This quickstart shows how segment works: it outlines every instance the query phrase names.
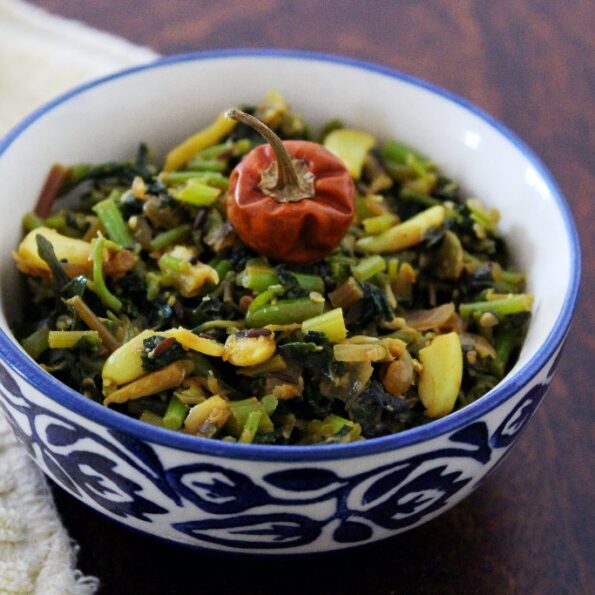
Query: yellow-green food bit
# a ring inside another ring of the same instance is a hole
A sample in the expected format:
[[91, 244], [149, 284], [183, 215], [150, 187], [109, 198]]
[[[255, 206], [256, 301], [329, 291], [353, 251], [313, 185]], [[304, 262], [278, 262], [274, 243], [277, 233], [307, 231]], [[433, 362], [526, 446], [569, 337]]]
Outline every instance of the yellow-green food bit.
[[452, 411], [461, 387], [463, 368], [463, 357], [461, 344], [458, 333], [452, 332], [447, 334], [436, 336], [428, 346], [419, 351], [419, 358], [423, 367], [419, 382], [419, 396], [426, 410], [425, 415], [431, 418], [443, 417]]
[[445, 216], [445, 210], [443, 206], [434, 206], [395, 226], [377, 235], [363, 238], [355, 242], [358, 248], [367, 252], [378, 253], [397, 252], [415, 246], [423, 241], [424, 235], [430, 230], [443, 224]]
[[324, 140], [324, 146], [331, 152], [342, 160], [352, 177], [356, 179], [360, 178], [365, 158], [376, 143], [376, 138], [371, 134], [364, 131], [346, 128], [340, 128], [329, 133]]

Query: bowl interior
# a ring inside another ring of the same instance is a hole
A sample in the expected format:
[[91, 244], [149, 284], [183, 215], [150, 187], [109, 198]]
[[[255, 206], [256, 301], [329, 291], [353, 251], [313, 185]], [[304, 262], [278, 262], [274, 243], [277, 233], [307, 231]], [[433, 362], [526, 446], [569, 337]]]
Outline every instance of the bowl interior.
[[475, 196], [501, 211], [501, 230], [508, 241], [517, 264], [529, 277], [528, 290], [535, 295], [534, 314], [527, 339], [515, 370], [525, 366], [545, 342], [561, 312], [574, 275], [573, 239], [554, 189], [523, 148], [478, 113], [422, 84], [374, 68], [365, 69], [355, 64], [290, 55], [257, 53], [171, 61], [111, 78], [79, 90], [46, 108], [15, 136], [0, 155], [0, 327], [9, 335], [8, 322], [18, 318], [20, 305], [17, 272], [9, 255], [21, 239], [20, 219], [34, 204], [48, 170], [53, 163], [97, 162], [132, 157], [140, 140], [162, 154], [189, 134], [210, 122], [221, 111], [236, 104], [255, 104], [269, 88], [279, 89], [294, 109], [316, 127], [337, 116], [351, 126], [369, 130], [383, 139], [395, 138], [412, 145], [434, 159], [442, 169]]

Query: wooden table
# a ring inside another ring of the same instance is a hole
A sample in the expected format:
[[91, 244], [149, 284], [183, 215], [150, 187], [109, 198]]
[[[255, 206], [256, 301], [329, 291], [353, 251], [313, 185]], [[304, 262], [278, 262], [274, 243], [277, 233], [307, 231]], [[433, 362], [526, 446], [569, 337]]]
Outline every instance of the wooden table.
[[154, 594], [179, 593], [433, 593], [592, 593], [595, 588], [594, 565], [593, 396], [595, 381], [595, 242], [593, 210], [595, 179], [595, 5], [591, 0], [500, 0], [496, 2], [465, 0], [402, 1], [392, 0], [270, 0], [228, 2], [213, 0], [36, 0], [38, 4], [54, 12], [82, 20], [165, 53], [228, 47], [276, 46], [332, 52], [380, 62], [431, 81], [464, 96], [496, 116], [534, 147], [553, 173], [571, 205], [581, 231], [584, 256], [582, 298], [565, 355], [548, 396], [511, 455], [469, 499], [436, 520], [390, 542], [361, 551], [314, 559], [286, 561], [260, 561], [208, 556], [154, 542], [112, 524], [56, 489], [57, 505], [72, 536], [81, 544], [80, 564], [84, 572], [100, 576], [104, 593]]

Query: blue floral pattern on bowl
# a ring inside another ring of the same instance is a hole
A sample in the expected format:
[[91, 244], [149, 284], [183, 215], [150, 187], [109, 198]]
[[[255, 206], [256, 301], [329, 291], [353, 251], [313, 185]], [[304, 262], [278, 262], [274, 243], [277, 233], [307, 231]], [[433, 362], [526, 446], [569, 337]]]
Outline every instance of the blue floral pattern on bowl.
[[462, 499], [489, 472], [522, 431], [546, 391], [556, 362], [553, 357], [551, 366], [513, 403], [509, 401], [479, 420], [431, 441], [423, 451], [406, 456], [402, 453], [382, 453], [361, 459], [365, 465], [347, 465], [341, 474], [319, 463], [259, 464], [260, 475], [240, 470], [242, 466], [207, 455], [182, 456], [176, 451], [164, 452], [162, 447], [86, 421], [43, 396], [44, 404], [27, 397], [17, 378], [0, 362], [0, 404], [17, 436], [41, 468], [64, 489], [102, 513], [171, 540], [204, 548], [215, 547], [230, 551], [259, 553], [316, 551], [344, 547], [373, 541], [401, 532], [429, 520]]

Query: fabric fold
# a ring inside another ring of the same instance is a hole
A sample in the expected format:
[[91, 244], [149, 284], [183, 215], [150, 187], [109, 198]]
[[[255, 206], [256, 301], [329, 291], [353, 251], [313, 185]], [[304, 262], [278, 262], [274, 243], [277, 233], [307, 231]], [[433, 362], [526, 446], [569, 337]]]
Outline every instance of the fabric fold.
[[[0, 136], [30, 112], [59, 94], [78, 84], [123, 68], [155, 59], [159, 56], [150, 49], [137, 46], [115, 36], [95, 30], [83, 24], [51, 15], [40, 9], [17, 0], [0, 0]], [[0, 593], [15, 595], [90, 595], [98, 590], [99, 579], [84, 576], [76, 567], [77, 546], [72, 543], [60, 520], [44, 477], [18, 443], [0, 411]]]

